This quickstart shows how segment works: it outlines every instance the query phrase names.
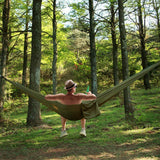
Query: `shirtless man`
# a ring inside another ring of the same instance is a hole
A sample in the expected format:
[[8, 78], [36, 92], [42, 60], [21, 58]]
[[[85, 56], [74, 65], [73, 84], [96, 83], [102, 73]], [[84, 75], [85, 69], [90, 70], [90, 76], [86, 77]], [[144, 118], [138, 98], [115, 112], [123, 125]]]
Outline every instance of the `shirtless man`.
[[[63, 104], [68, 105], [81, 104], [82, 100], [83, 101], [93, 100], [96, 99], [96, 96], [90, 92], [87, 93], [87, 95], [82, 93], [74, 94], [76, 91], [77, 84], [72, 81], [73, 80], [68, 80], [67, 82], [66, 80], [65, 87], [66, 91], [67, 89], [67, 94], [59, 93], [61, 94], [51, 95], [46, 95], [45, 98], [47, 100], [54, 101], [58, 101]], [[65, 119], [65, 118], [61, 116], [62, 129], [60, 137], [63, 137], [68, 135], [67, 131], [66, 130], [66, 123], [67, 119]], [[85, 127], [86, 119], [82, 118], [84, 119], [81, 119], [81, 125], [82, 129], [80, 133], [80, 135], [85, 136], [86, 136], [86, 131]]]

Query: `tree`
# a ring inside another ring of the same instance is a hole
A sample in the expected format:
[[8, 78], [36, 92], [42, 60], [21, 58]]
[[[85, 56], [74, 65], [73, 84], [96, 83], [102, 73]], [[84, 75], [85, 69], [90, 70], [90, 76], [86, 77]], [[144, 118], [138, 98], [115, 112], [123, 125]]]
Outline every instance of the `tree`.
[[88, 8], [88, 3], [84, 2], [86, 1], [80, 1], [82, 2], [75, 3], [75, 2], [71, 4], [70, 3], [70, 7], [72, 7], [71, 14], [70, 12], [69, 18], [70, 16], [69, 21], [72, 22], [73, 28], [73, 29], [77, 29], [83, 31], [87, 33], [89, 33], [89, 29], [88, 14], [87, 12], [89, 7]]
[[53, 85], [53, 94], [56, 94], [56, 86], [57, 82], [56, 79], [56, 72], [57, 68], [56, 70], [57, 66], [56, 68], [57, 56], [57, 41], [56, 43], [57, 39], [56, 37], [57, 32], [57, 28], [56, 15], [56, 0], [54, 0], [53, 3], [53, 49], [54, 55], [52, 65], [52, 69], [53, 75], [52, 73]]
[[158, 33], [157, 31], [158, 35], [158, 40], [160, 43], [160, 5], [159, 0], [152, 0], [154, 11], [155, 9], [156, 15], [157, 25], [157, 29]]
[[[0, 75], [5, 76], [6, 72], [6, 61], [9, 47], [9, 43], [8, 40], [9, 42], [8, 31], [9, 20], [10, 6], [10, 0], [4, 0], [3, 15], [3, 21], [2, 19], [3, 23], [3, 27], [2, 44], [2, 52], [0, 56], [1, 59], [0, 64]], [[4, 100], [4, 80], [1, 76], [0, 79], [0, 121], [2, 118], [2, 111]]]
[[[145, 47], [145, 34], [146, 36], [145, 32], [145, 28], [144, 30], [145, 26], [143, 24], [142, 11], [141, 0], [138, 0], [137, 4], [138, 6], [138, 12], [139, 28], [139, 34], [141, 46], [140, 53], [141, 51], [141, 56], [143, 69], [147, 68], [148, 67], [147, 56], [146, 50]], [[144, 78], [144, 83], [145, 89], [150, 89], [151, 87], [149, 81], [149, 73], [145, 75]]]
[[111, 27], [112, 43], [113, 48], [112, 50], [113, 54], [112, 52], [113, 56], [113, 73], [114, 81], [114, 85], [117, 85], [119, 83], [118, 70], [118, 53], [117, 49], [118, 51], [118, 46], [116, 40], [116, 27], [115, 16], [116, 12], [114, 8], [115, 2], [116, 1], [113, 1], [109, 2], [111, 3], [110, 12], [111, 10]]
[[96, 69], [97, 71], [96, 62], [96, 55], [95, 40], [95, 29], [94, 14], [93, 4], [93, 0], [89, 0], [89, 8], [90, 24], [90, 29], [89, 33], [90, 37], [90, 53], [91, 69], [91, 89], [93, 90], [91, 90], [96, 96], [97, 94], [97, 74]]
[[[128, 58], [127, 47], [126, 36], [126, 32], [124, 18], [124, 13], [123, 0], [118, 0], [119, 14], [119, 24], [120, 36], [121, 46], [122, 62], [122, 66], [123, 80], [126, 80], [129, 76]], [[124, 99], [125, 115], [125, 119], [128, 120], [133, 120], [134, 118], [134, 110], [130, 102], [130, 89], [128, 86], [125, 90], [124, 88], [123, 94], [124, 92]]]
[[26, 86], [26, 76], [27, 64], [28, 54], [27, 56], [28, 48], [28, 31], [29, 25], [28, 27], [29, 19], [29, 13], [28, 9], [29, 5], [29, 0], [27, 0], [26, 3], [26, 19], [25, 24], [26, 22], [25, 26], [24, 41], [24, 51], [23, 62], [23, 66], [22, 81], [22, 85]]
[[[38, 92], [40, 91], [40, 71], [41, 53], [41, 2], [43, 1], [39, 0], [33, 0], [33, 8], [32, 27], [32, 51], [31, 55], [30, 74], [30, 88]], [[35, 126], [41, 124], [41, 118], [40, 103], [30, 97], [29, 98], [28, 112], [27, 119], [27, 125], [31, 126]]]
[[[68, 37], [68, 40], [70, 44], [67, 48], [73, 52], [72, 63], [68, 62], [68, 64], [72, 64], [72, 67], [71, 67], [73, 70], [70, 69], [70, 72], [72, 72], [77, 80], [77, 81], [79, 84], [84, 83], [88, 83], [90, 79], [90, 63], [89, 50], [90, 48], [88, 44], [89, 44], [89, 34], [88, 34], [85, 32], [75, 29], [71, 31]], [[70, 55], [71, 57], [71, 52]], [[74, 64], [74, 69], [73, 67]]]

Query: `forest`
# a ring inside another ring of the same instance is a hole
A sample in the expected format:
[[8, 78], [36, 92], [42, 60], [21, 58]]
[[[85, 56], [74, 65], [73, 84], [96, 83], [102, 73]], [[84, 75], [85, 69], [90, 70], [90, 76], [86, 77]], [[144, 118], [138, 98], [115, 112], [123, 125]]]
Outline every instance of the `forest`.
[[[63, 88], [64, 82], [68, 79], [72, 79], [77, 82], [82, 90], [79, 91], [84, 91], [88, 84], [91, 86], [91, 91], [96, 94], [101, 92], [108, 88], [118, 84], [122, 81], [153, 64], [159, 61], [160, 57], [160, 18], [159, 20], [160, 5], [157, 0], [150, 1], [144, 0], [127, 1], [120, 4], [116, 1], [80, 1], [74, 2], [70, 1], [33, 1], [35, 4], [28, 0], [24, 1], [15, 1], [5, 0], [1, 5], [1, 16], [0, 20], [1, 28], [1, 75], [11, 78], [21, 83], [25, 86], [30, 86], [32, 90], [40, 91], [44, 94], [49, 93], [56, 93], [64, 92]], [[159, 86], [159, 71], [157, 70], [150, 75], [146, 74], [143, 79], [134, 83], [134, 88], [143, 88], [147, 89]], [[3, 80], [1, 80], [1, 108], [4, 101], [10, 98], [18, 96], [17, 90], [10, 85], [3, 85]], [[38, 9], [33, 7], [39, 6]], [[125, 97], [130, 94], [126, 93]]]
[[[2, 0], [0, 3], [0, 126], [9, 126], [6, 116], [11, 113], [10, 121], [12, 121], [12, 112], [16, 112], [14, 108], [17, 104], [22, 107], [18, 111], [25, 110], [25, 122], [17, 122], [32, 127], [39, 126], [46, 122], [45, 118], [41, 115], [41, 111], [48, 112], [38, 101], [31, 97], [29, 97], [11, 84], [5, 81], [4, 77], [21, 84], [25, 87], [29, 88], [44, 95], [49, 94], [65, 93], [64, 84], [66, 80], [71, 79], [75, 81], [78, 85], [77, 91], [85, 93], [88, 85], [93, 93], [98, 96], [104, 91], [117, 85], [152, 65], [160, 62], [160, 4], [159, 0], [90, 0], [79, 0], [75, 1], [71, 0], [14, 0]], [[158, 89], [160, 86], [160, 71], [158, 66], [135, 81], [132, 85], [128, 86], [118, 94], [119, 104], [123, 109], [125, 122], [136, 123], [136, 111], [133, 100], [136, 92], [140, 90], [147, 93], [156, 92], [158, 97]], [[157, 101], [156, 108], [159, 114], [159, 106]]]

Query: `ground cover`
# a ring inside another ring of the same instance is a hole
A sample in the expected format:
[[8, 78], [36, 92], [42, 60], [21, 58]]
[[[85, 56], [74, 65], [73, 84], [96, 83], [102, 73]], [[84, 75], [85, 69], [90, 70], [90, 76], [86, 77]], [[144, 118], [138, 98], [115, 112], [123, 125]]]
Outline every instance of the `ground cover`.
[[6, 121], [4, 125], [0, 126], [0, 159], [5, 160], [9, 160], [13, 159], [18, 160], [50, 160], [54, 159], [77, 160], [99, 159], [128, 160], [160, 160], [160, 89], [145, 90], [141, 89], [132, 91], [132, 101], [135, 108], [135, 122], [126, 122], [124, 118], [124, 108], [120, 100], [117, 96], [100, 108], [101, 112], [101, 116], [87, 121], [87, 137], [83, 138], [79, 135], [80, 129], [80, 121], [68, 121], [67, 124], [68, 136], [63, 138], [59, 138], [61, 126], [60, 116], [50, 111], [44, 106], [42, 106], [42, 119], [44, 124], [37, 127], [26, 127], [25, 123], [27, 114], [27, 99], [16, 100], [10, 103], [4, 113]]

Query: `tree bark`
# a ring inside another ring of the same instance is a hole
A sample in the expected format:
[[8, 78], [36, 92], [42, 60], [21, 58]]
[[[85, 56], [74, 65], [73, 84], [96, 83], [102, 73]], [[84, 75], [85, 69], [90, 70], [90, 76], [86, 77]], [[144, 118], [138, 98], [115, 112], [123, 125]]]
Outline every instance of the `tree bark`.
[[[2, 51], [0, 57], [1, 58], [0, 65], [0, 75], [5, 76], [6, 72], [6, 63], [7, 59], [6, 61], [9, 45], [8, 39], [9, 41], [8, 32], [9, 17], [10, 9], [10, 0], [6, 0], [4, 1], [3, 14], [3, 18], [2, 16], [3, 20], [2, 19], [3, 23], [3, 27], [2, 44]], [[0, 79], [0, 122], [2, 119], [2, 112], [4, 100], [4, 87], [5, 83], [3, 78], [1, 76]]]
[[56, 65], [57, 61], [57, 38], [56, 40], [57, 29], [56, 14], [56, 0], [54, 0], [53, 3], [53, 50], [54, 54], [53, 52], [54, 56], [53, 57], [52, 68], [53, 76], [52, 74], [53, 84], [53, 94], [56, 94], [56, 90], [57, 82], [56, 78], [57, 76], [57, 69]]
[[115, 85], [119, 84], [118, 69], [118, 51], [117, 53], [118, 46], [116, 42], [116, 31], [115, 24], [116, 26], [115, 21], [115, 14], [114, 3], [116, 2], [111, 2], [111, 27], [112, 43], [113, 48], [112, 50], [113, 54], [112, 52], [113, 56], [113, 69], [114, 85]]
[[[40, 71], [41, 53], [41, 0], [33, 0], [33, 8], [32, 27], [32, 51], [31, 56], [30, 75], [30, 88], [35, 91], [40, 92]], [[41, 116], [40, 103], [30, 97], [29, 98], [28, 112], [27, 121], [27, 125], [32, 126], [36, 126], [41, 124]]]
[[159, 11], [160, 9], [160, 5], [159, 0], [158, 1], [156, 0], [152, 0], [153, 6], [155, 10], [156, 14], [157, 23], [158, 37], [158, 42], [160, 42], [160, 15]]
[[[147, 56], [145, 48], [145, 35], [142, 17], [142, 13], [141, 0], [138, 0], [138, 11], [139, 27], [139, 35], [141, 44], [141, 48], [140, 52], [141, 52], [142, 65], [143, 69], [147, 68], [148, 67]], [[145, 75], [143, 79], [144, 79], [144, 83], [145, 89], [150, 89], [151, 87], [149, 81], [150, 77], [149, 79], [149, 73]]]
[[90, 23], [90, 33], [89, 31], [90, 39], [90, 54], [91, 70], [91, 88], [92, 94], [93, 92], [96, 96], [97, 94], [97, 74], [96, 59], [96, 55], [95, 40], [95, 28], [94, 13], [93, 4], [93, 0], [89, 0], [89, 7]]
[[27, 64], [28, 54], [27, 56], [28, 48], [28, 26], [29, 20], [28, 15], [29, 17], [28, 12], [29, 1], [27, 0], [26, 5], [27, 5], [26, 8], [27, 6], [26, 13], [26, 22], [25, 27], [24, 42], [24, 49], [23, 62], [23, 66], [22, 81], [22, 85], [25, 86], [26, 86], [26, 78]]
[[[127, 47], [126, 38], [126, 34], [124, 18], [124, 13], [123, 0], [118, 0], [119, 14], [119, 24], [120, 36], [121, 46], [122, 62], [122, 66], [123, 80], [124, 80], [128, 79], [129, 75], [128, 58]], [[125, 115], [125, 119], [128, 120], [133, 120], [134, 118], [134, 110], [130, 102], [130, 89], [128, 86], [125, 90], [124, 88], [123, 94], [124, 92], [124, 99]]]

